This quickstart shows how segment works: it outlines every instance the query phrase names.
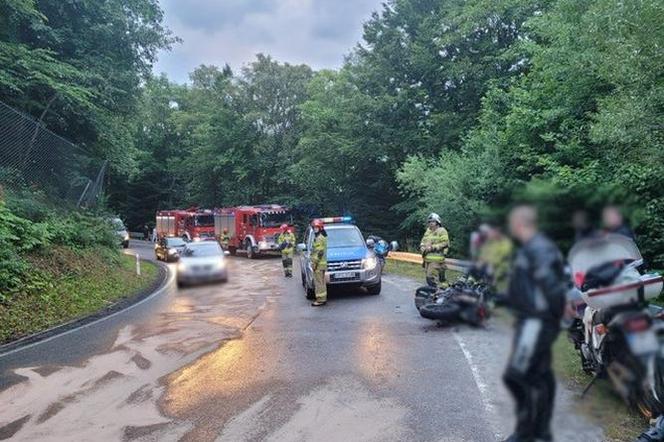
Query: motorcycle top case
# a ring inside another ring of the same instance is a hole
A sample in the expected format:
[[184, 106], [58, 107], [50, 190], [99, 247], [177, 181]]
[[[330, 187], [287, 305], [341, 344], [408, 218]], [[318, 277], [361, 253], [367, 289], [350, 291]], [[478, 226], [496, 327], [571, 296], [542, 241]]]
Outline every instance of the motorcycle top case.
[[585, 303], [594, 309], [604, 309], [620, 305], [630, 304], [655, 298], [661, 293], [664, 279], [659, 274], [640, 274], [633, 265], [642, 261], [642, 257], [638, 248], [632, 240], [622, 235], [609, 234], [599, 237], [580, 241], [569, 251], [568, 260], [577, 287], [582, 287], [587, 275], [608, 264], [613, 263], [619, 268], [610, 284], [600, 287], [587, 288], [581, 293]]

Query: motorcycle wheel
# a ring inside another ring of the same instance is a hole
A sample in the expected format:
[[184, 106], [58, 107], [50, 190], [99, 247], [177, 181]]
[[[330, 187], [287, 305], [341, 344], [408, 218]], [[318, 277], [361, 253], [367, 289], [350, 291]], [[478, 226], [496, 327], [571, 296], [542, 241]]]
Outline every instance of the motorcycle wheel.
[[425, 318], [435, 320], [450, 321], [457, 320], [460, 312], [460, 306], [455, 303], [447, 303], [443, 304], [429, 303], [430, 304], [423, 305], [420, 310], [420, 315]]
[[415, 296], [415, 305], [418, 311], [422, 308], [421, 307], [432, 302], [433, 296], [437, 290], [436, 288], [429, 286], [422, 286], [416, 289]]

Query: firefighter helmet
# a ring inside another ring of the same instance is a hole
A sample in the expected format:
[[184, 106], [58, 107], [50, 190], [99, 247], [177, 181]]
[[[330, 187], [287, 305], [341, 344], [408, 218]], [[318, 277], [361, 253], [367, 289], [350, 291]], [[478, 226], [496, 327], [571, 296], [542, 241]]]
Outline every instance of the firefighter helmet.
[[289, 227], [288, 224], [285, 223], [280, 226], [280, 230], [283, 232], [287, 231]]
[[436, 223], [440, 226], [442, 226], [442, 222], [440, 217], [439, 215], [435, 213], [431, 213], [428, 217], [427, 219], [427, 223], [435, 222]]
[[323, 221], [319, 219], [315, 219], [312, 224], [313, 227], [316, 228], [324, 229], [324, 223]]

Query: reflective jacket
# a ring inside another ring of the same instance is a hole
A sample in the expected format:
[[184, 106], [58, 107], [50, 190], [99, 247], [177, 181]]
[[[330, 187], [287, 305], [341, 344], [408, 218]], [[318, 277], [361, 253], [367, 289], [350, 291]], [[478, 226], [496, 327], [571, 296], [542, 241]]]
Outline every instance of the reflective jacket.
[[478, 261], [482, 264], [487, 266], [495, 289], [499, 293], [504, 294], [508, 288], [509, 280], [510, 263], [512, 258], [513, 246], [511, 241], [506, 237], [501, 237], [496, 239], [490, 239], [484, 242], [480, 248]]
[[327, 246], [328, 242], [326, 234], [322, 233], [317, 233], [314, 240], [311, 255], [311, 260], [312, 266], [314, 270], [327, 270]]
[[555, 325], [559, 324], [564, 311], [566, 296], [570, 283], [565, 274], [563, 257], [556, 245], [543, 234], [537, 234], [532, 238], [517, 251], [513, 261], [507, 301], [518, 318], [539, 318]]
[[279, 235], [278, 240], [277, 238], [277, 243], [281, 249], [282, 255], [287, 256], [292, 256], [294, 251], [294, 246], [296, 241], [294, 233], [287, 232]]
[[[433, 230], [427, 228], [425, 232], [420, 245], [420, 249], [424, 256], [424, 260], [427, 262], [443, 262], [449, 249], [449, 236], [447, 230], [441, 226], [440, 226]], [[431, 251], [426, 251], [427, 247], [431, 247]]]

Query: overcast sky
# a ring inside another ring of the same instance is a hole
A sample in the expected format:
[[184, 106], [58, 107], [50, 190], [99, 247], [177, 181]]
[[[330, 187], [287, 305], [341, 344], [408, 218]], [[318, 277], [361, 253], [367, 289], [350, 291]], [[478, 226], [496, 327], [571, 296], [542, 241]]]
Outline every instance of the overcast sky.
[[201, 64], [213, 64], [222, 67], [226, 62], [236, 71], [254, 58], [255, 54], [261, 52], [271, 55], [278, 60], [295, 64], [306, 63], [315, 69], [340, 67], [343, 58], [361, 38], [363, 22], [369, 19], [371, 12], [380, 9], [383, 0], [161, 0], [167, 26], [178, 36], [183, 39], [183, 43], [175, 45], [171, 52], [162, 52], [154, 69], [156, 73], [166, 72], [172, 80], [180, 82], [188, 81], [188, 73]]

